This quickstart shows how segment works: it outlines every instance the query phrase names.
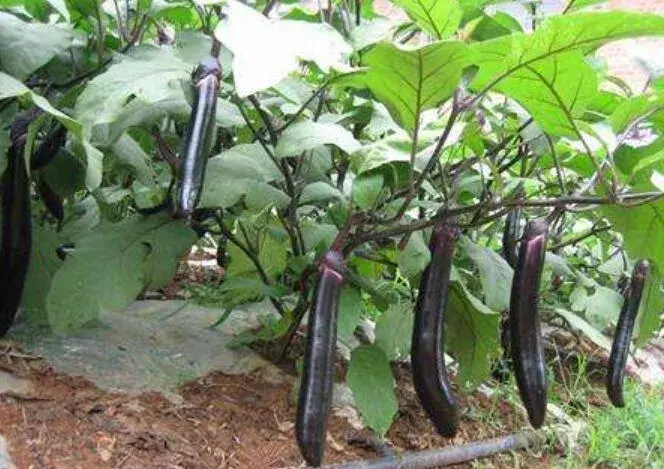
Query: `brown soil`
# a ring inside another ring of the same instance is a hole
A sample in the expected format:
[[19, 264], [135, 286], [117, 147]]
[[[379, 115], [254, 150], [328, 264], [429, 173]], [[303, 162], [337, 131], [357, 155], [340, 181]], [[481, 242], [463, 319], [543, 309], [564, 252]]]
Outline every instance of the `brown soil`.
[[[126, 468], [269, 468], [304, 467], [295, 442], [293, 426], [295, 409], [292, 384], [270, 384], [249, 376], [210, 375], [188, 384], [180, 390], [185, 402], [177, 406], [155, 392], [132, 397], [104, 392], [82, 379], [57, 374], [43, 361], [18, 358], [0, 354], [0, 368], [32, 381], [35, 389], [29, 397], [0, 395], [0, 412], [1, 432], [8, 441], [12, 457], [18, 468]], [[436, 435], [418, 403], [406, 367], [395, 366], [399, 409], [396, 421], [386, 437], [396, 451], [429, 449], [505, 434], [525, 426], [524, 418], [508, 403], [476, 394], [461, 399], [464, 412], [460, 433], [454, 440], [448, 440]], [[368, 433], [353, 431], [345, 419], [334, 416], [330, 420], [325, 462], [329, 463], [378, 457], [376, 445], [351, 443], [353, 439], [372, 443]], [[482, 464], [487, 467], [513, 467], [518, 464], [534, 467], [547, 467], [546, 460], [523, 453], [498, 456]]]

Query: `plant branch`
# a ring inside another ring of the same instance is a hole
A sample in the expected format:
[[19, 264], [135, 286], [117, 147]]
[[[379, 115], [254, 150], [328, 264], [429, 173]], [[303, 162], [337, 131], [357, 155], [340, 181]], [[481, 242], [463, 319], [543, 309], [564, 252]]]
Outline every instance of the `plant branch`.
[[[250, 248], [246, 246], [225, 226], [221, 217], [217, 216], [217, 221], [220, 227], [222, 234], [230, 241], [238, 247], [250, 260], [254, 265], [261, 280], [266, 286], [271, 286], [270, 281], [258, 257]], [[286, 313], [282, 304], [274, 297], [270, 296], [270, 300], [274, 307], [279, 312], [280, 316], [284, 316]]]
[[569, 205], [579, 205], [590, 206], [599, 205], [630, 204], [626, 206], [633, 206], [637, 204], [649, 203], [664, 197], [664, 192], [646, 192], [644, 193], [627, 193], [619, 195], [617, 199], [613, 197], [567, 196], [555, 198], [533, 199], [517, 199], [489, 202], [485, 202], [442, 210], [432, 217], [424, 220], [417, 220], [407, 224], [399, 225], [375, 232], [357, 235], [352, 239], [348, 249], [352, 249], [366, 242], [402, 235], [427, 228], [434, 225], [440, 220], [481, 210], [492, 211], [517, 207], [554, 207], [558, 209], [564, 209]]
[[595, 236], [600, 233], [610, 230], [612, 226], [608, 226], [595, 226], [576, 237], [573, 238], [566, 241], [563, 241], [552, 246], [551, 250], [558, 250], [568, 246], [576, 245], [578, 243], [588, 238]]

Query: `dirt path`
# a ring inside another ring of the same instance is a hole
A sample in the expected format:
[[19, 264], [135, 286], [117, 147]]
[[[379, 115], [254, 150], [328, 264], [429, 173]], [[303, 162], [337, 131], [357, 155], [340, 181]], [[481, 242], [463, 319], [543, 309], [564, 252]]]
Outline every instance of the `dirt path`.
[[[185, 385], [180, 392], [184, 399], [182, 404], [175, 404], [154, 392], [133, 397], [104, 392], [85, 380], [57, 374], [42, 360], [7, 359], [0, 356], [0, 369], [30, 381], [33, 390], [25, 394], [0, 394], [0, 430], [7, 440], [11, 456], [18, 469], [39, 468], [137, 468], [272, 468], [305, 467], [295, 444], [293, 426], [295, 409], [292, 384], [269, 384], [251, 376], [212, 374]], [[525, 421], [509, 403], [477, 394], [463, 399], [463, 407], [468, 410], [463, 417], [460, 435], [452, 441], [443, 439], [434, 433], [416, 400], [407, 369], [397, 370], [397, 391], [400, 405], [397, 420], [386, 437], [397, 451], [426, 449], [502, 435], [523, 427]], [[359, 436], [346, 419], [335, 416], [331, 420], [325, 458], [326, 463], [378, 457], [375, 449], [367, 449], [349, 442]], [[497, 457], [482, 464], [488, 467], [514, 467], [517, 463], [530, 467], [547, 467], [546, 460], [522, 453]]]

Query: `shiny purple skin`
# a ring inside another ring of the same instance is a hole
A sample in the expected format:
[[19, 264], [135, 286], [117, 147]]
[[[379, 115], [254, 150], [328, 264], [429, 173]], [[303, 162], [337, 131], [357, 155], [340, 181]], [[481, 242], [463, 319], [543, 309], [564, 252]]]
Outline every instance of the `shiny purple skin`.
[[628, 356], [633, 331], [647, 277], [650, 270], [650, 266], [648, 260], [641, 260], [636, 263], [633, 271], [629, 289], [621, 310], [614, 336], [609, 362], [606, 384], [608, 397], [615, 407], [624, 407], [623, 387], [625, 368]]
[[199, 66], [194, 76], [197, 87], [187, 129], [183, 148], [180, 157], [181, 161], [177, 184], [174, 217], [190, 219], [199, 201], [202, 191], [207, 162], [213, 141], [216, 122], [216, 109], [219, 87], [219, 77], [220, 69], [218, 60], [211, 56], [204, 59]]
[[415, 315], [411, 347], [411, 362], [414, 386], [422, 406], [440, 434], [446, 437], [454, 437], [458, 429], [458, 405], [448, 378], [444, 356], [444, 316], [447, 300], [455, 241], [457, 237], [457, 229], [451, 225], [442, 224], [435, 227], [430, 239], [429, 248], [431, 252], [431, 260], [422, 275], [415, 310]]
[[296, 437], [301, 453], [308, 464], [312, 466], [320, 466], [323, 458], [328, 413], [332, 398], [333, 372], [337, 331], [337, 316], [341, 289], [343, 282], [343, 257], [339, 252], [329, 251], [321, 264], [319, 277], [315, 292], [315, 304], [310, 312], [302, 378], [300, 386], [296, 420]]
[[2, 193], [1, 197], [2, 221], [2, 238], [0, 246], [0, 337], [6, 334], [14, 319], [20, 304], [31, 253], [31, 215], [30, 182], [22, 152], [23, 144], [12, 147], [8, 152], [7, 167], [2, 178]]
[[509, 319], [511, 338], [511, 352], [518, 388], [532, 426], [537, 429], [542, 425], [545, 416], [547, 401], [547, 379], [538, 306], [538, 293], [545, 256], [549, 227], [546, 219], [536, 219], [526, 225], [523, 238], [520, 245], [519, 254], [512, 284]]

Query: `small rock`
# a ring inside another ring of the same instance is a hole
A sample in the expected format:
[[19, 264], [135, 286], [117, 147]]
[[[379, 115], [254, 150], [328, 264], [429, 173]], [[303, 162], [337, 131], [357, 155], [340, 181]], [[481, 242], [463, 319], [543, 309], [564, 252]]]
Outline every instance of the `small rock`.
[[7, 445], [5, 439], [0, 435], [0, 469], [16, 469], [16, 466], [14, 465], [8, 452]]
[[[10, 394], [22, 396], [27, 396], [31, 394], [33, 390], [32, 384], [30, 381], [17, 377], [10, 373], [0, 370], [0, 394]], [[1, 465], [0, 469], [2, 469]]]

